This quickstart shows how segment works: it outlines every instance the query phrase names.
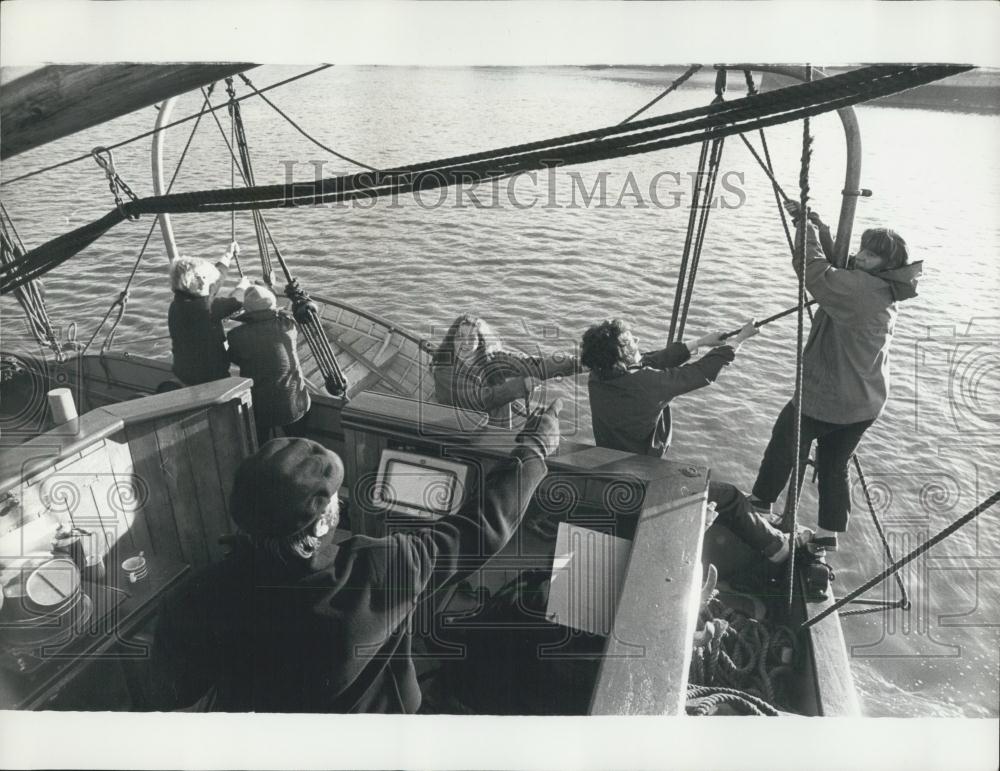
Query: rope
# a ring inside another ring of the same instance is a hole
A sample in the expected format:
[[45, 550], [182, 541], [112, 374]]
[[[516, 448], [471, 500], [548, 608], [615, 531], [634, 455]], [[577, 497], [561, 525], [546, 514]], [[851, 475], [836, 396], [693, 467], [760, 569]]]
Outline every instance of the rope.
[[[789, 542], [790, 551], [788, 564], [794, 565], [796, 542], [794, 535], [797, 531], [797, 512], [801, 487], [801, 438], [804, 330], [806, 294], [805, 287], [805, 229], [804, 224], [808, 217], [809, 189], [809, 176], [812, 138], [810, 134], [810, 122], [808, 116], [803, 122], [801, 166], [800, 171], [800, 214], [804, 225], [797, 230], [797, 255], [798, 277], [797, 300], [798, 304], [796, 354], [793, 462], [793, 482], [789, 490], [788, 503], [783, 520], [785, 532], [790, 533]], [[794, 593], [795, 570], [789, 570], [786, 599], [788, 609], [792, 605]], [[807, 65], [807, 83], [812, 81], [812, 67]]]
[[[126, 306], [130, 296], [130, 288], [158, 222], [155, 218], [147, 233], [123, 290], [112, 304], [88, 341], [82, 348], [81, 354], [86, 352], [94, 341], [113, 311], [117, 307], [118, 313], [100, 349], [101, 356], [112, 347], [116, 333], [126, 311]], [[209, 86], [204, 98], [202, 109], [197, 118], [180, 155], [178, 161], [167, 188], [168, 193], [172, 188], [177, 178], [200, 123], [206, 105], [215, 86], [214, 82]]]
[[[720, 162], [723, 139], [702, 142], [683, 251], [668, 335], [669, 344], [682, 338], [694, 289], [701, 252]], [[714, 104], [722, 104], [726, 85], [726, 70], [719, 70], [716, 74]], [[706, 159], [708, 159], [708, 170], [706, 174]], [[705, 185], [701, 184], [704, 177]]]
[[[30, 282], [15, 291], [15, 297], [25, 313], [29, 328], [33, 336], [39, 344], [47, 346], [52, 350], [58, 363], [65, 360], [65, 355], [48, 313], [42, 292], [36, 282]], [[0, 200], [0, 264], [12, 264], [27, 251], [5, 206]]]
[[[254, 210], [256, 230], [259, 221], [258, 242], [261, 242], [261, 231], [266, 235], [286, 280], [285, 294], [292, 301], [293, 315], [324, 379], [324, 386], [331, 395], [346, 398], [348, 383], [337, 361], [324, 328], [320, 322], [317, 307], [310, 299], [308, 293], [299, 286], [297, 280], [293, 277], [262, 213]], [[227, 140], [221, 123], [213, 111], [213, 116], [230, 156], [232, 168], [238, 169], [245, 185], [250, 183], [246, 172], [253, 173], [249, 166], [249, 151], [246, 145], [242, 122], [234, 120], [238, 133], [244, 136], [242, 152], [246, 151], [246, 164], [235, 165], [236, 156], [233, 147]], [[266, 274], [267, 283], [272, 284], [270, 270]], [[271, 269], [269, 260], [266, 268]]]
[[620, 126], [628, 123], [667, 96], [685, 82], [702, 67], [699, 63], [691, 66], [667, 88], [659, 95], [623, 120], [618, 125]]
[[996, 504], [1000, 499], [1000, 490], [998, 490], [975, 507], [909, 553], [858, 588], [854, 590], [813, 617], [802, 623], [801, 627], [806, 628], [810, 627], [864, 593], [901, 569], [906, 565]]
[[720, 165], [722, 151], [725, 139], [713, 139], [709, 161], [708, 182], [706, 186], [692, 259], [690, 271], [681, 314], [679, 320], [675, 339], [680, 340], [683, 336], [695, 285], [696, 278], [705, 236]]
[[[796, 312], [799, 310], [799, 305], [791, 307], [755, 323], [755, 328], [759, 328]], [[722, 336], [723, 340], [734, 336], [742, 330], [738, 328], [725, 332]], [[814, 299], [806, 302], [806, 307], [810, 308], [818, 302]]]
[[[756, 96], [631, 123], [626, 127], [608, 127], [589, 132], [379, 172], [365, 172], [305, 183], [233, 190], [212, 190], [152, 197], [125, 206], [131, 214], [201, 212], [290, 207], [363, 199], [485, 180], [552, 165], [554, 154], [560, 154], [563, 163], [581, 163], [654, 151], [784, 123], [893, 93], [969, 69], [965, 66], [927, 65], [892, 66], [878, 65]], [[0, 268], [0, 294], [10, 291], [22, 281], [46, 272], [78, 252], [122, 220], [119, 212], [112, 212], [101, 219], [50, 241], [25, 255], [16, 265]]]
[[240, 73], [239, 76], [247, 86], [248, 86], [267, 104], [272, 108], [303, 136], [315, 145], [338, 158], [345, 161], [372, 171], [377, 169], [357, 160], [353, 159], [334, 150], [313, 137], [307, 132], [295, 121], [270, 100], [261, 93], [254, 85], [246, 75]]
[[[700, 639], [696, 638], [689, 674], [688, 709], [696, 707], [691, 701], [714, 693], [727, 693], [746, 698], [769, 714], [778, 714], [773, 704], [786, 704], [787, 696], [785, 685], [776, 686], [776, 682], [791, 672], [790, 662], [794, 659], [798, 643], [791, 629], [784, 625], [772, 627], [720, 602], [714, 592], [701, 609], [699, 616]], [[719, 703], [709, 699], [709, 706], [713, 708]], [[785, 648], [791, 650], [791, 658], [786, 657]], [[695, 714], [707, 714], [700, 710]]]
[[[232, 78], [226, 78], [226, 88], [229, 99], [229, 107], [238, 147], [243, 179], [248, 187], [256, 186], [249, 149], [239, 103], [237, 102]], [[273, 269], [267, 244], [267, 240], [262, 222], [262, 214], [255, 208], [252, 212], [253, 224], [260, 257], [262, 274], [264, 282], [270, 286], [273, 282]], [[231, 212], [235, 216], [235, 209]]]
[[[5, 186], [93, 157], [89, 152], [64, 161], [53, 164], [13, 178], [0, 183], [0, 186]], [[158, 132], [200, 117], [203, 113], [201, 112], [184, 117], [178, 120], [106, 147], [109, 151], [150, 136]], [[329, 64], [325, 64], [300, 74], [269, 85], [259, 90], [258, 94], [280, 87], [333, 66]], [[240, 97], [240, 101], [256, 95], [254, 93]], [[221, 109], [225, 105], [220, 105], [210, 109], [215, 110]]]
[[689, 268], [690, 252], [694, 240], [701, 197], [701, 186], [705, 173], [705, 168], [710, 142], [704, 141], [701, 147], [697, 172], [692, 192], [692, 203], [690, 208], [686, 234], [678, 276], [668, 335], [668, 344], [673, 342], [677, 339], [675, 333], [679, 320], [687, 274]]

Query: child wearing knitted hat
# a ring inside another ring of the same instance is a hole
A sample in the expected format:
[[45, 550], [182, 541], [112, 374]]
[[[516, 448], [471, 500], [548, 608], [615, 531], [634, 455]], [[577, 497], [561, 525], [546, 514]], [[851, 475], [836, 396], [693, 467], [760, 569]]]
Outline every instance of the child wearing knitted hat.
[[237, 319], [242, 323], [230, 331], [228, 335], [230, 360], [239, 366], [241, 376], [252, 378], [254, 382], [251, 394], [259, 445], [272, 438], [279, 427], [286, 436], [302, 436], [304, 431], [305, 416], [311, 404], [297, 351], [297, 326], [288, 313], [277, 308], [277, 298], [267, 286], [255, 283], [246, 290], [244, 298], [244, 313]]

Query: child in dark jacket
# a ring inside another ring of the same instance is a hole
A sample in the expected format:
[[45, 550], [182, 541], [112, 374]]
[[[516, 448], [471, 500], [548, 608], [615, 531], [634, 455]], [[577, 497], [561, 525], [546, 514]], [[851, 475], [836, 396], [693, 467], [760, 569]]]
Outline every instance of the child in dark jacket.
[[297, 328], [293, 319], [286, 313], [278, 310], [276, 296], [266, 286], [255, 285], [246, 290], [243, 306], [246, 312], [238, 319], [243, 322], [228, 333], [230, 360], [239, 366], [241, 376], [253, 378], [252, 398], [259, 445], [273, 437], [276, 428], [281, 428], [287, 436], [301, 436], [305, 416], [310, 407], [310, 400], [297, 352]]
[[229, 359], [225, 345], [225, 334], [222, 323], [223, 319], [241, 309], [242, 294], [250, 284], [249, 279], [242, 279], [230, 296], [221, 298], [217, 296], [232, 260], [239, 252], [238, 244], [234, 241], [224, 256], [214, 265], [201, 258], [179, 257], [170, 264], [170, 280], [174, 295], [168, 313], [168, 326], [172, 342], [173, 360], [173, 372], [184, 384], [189, 386], [227, 377], [229, 373]]

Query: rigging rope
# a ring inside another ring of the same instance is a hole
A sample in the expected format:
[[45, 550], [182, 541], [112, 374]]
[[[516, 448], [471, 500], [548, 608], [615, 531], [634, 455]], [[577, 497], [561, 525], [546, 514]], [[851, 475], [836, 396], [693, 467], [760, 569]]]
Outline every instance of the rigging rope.
[[856, 598], [900, 570], [906, 565], [996, 504], [1000, 499], [1000, 490], [998, 490], [964, 515], [956, 520], [932, 537], [914, 549], [902, 558], [888, 567], [879, 574], [811, 618], [802, 623], [801, 627], [806, 628], [810, 627]]
[[[801, 163], [799, 183], [800, 187], [799, 215], [803, 220], [797, 231], [796, 255], [798, 280], [797, 295], [798, 312], [797, 318], [796, 360], [794, 405], [793, 475], [788, 494], [788, 501], [783, 519], [783, 530], [791, 534], [788, 540], [790, 549], [788, 564], [794, 567], [795, 559], [798, 505], [800, 496], [802, 471], [800, 454], [802, 439], [802, 398], [805, 306], [806, 302], [805, 278], [806, 222], [808, 215], [809, 193], [809, 173], [813, 139], [810, 133], [810, 121], [807, 116], [803, 122]], [[791, 608], [794, 592], [795, 569], [788, 569], [787, 607]], [[807, 82], [812, 81], [812, 66], [806, 65]]]
[[[17, 289], [14, 294], [25, 313], [29, 329], [38, 343], [49, 347], [53, 352], [57, 361], [61, 363], [66, 359], [62, 345], [49, 317], [42, 290], [37, 281], [32, 281]], [[27, 251], [5, 206], [0, 200], [0, 264], [11, 264]]]
[[[248, 188], [255, 186], [255, 181], [252, 164], [239, 104], [236, 97], [232, 78], [226, 78], [226, 90], [229, 97], [229, 110], [235, 133], [242, 171], [242, 175]], [[269, 287], [273, 282], [273, 269], [262, 222], [262, 214], [256, 208], [252, 213], [253, 224], [260, 257], [263, 280]]]
[[248, 86], [267, 104], [272, 108], [303, 136], [315, 145], [338, 158], [363, 168], [375, 171], [374, 167], [342, 154], [334, 150], [313, 137], [307, 132], [295, 121], [270, 100], [260, 92], [245, 74], [241, 73], [238, 75], [244, 82]]
[[[668, 335], [668, 344], [682, 339], [695, 284], [700, 256], [720, 164], [724, 138], [702, 142], [692, 196], [686, 234], [678, 276]], [[723, 103], [727, 74], [723, 68], [716, 72], [714, 104]], [[706, 158], [708, 169], [706, 173]]]
[[[364, 172], [305, 183], [230, 190], [214, 190], [164, 195], [125, 204], [131, 214], [201, 212], [290, 207], [370, 198], [496, 178], [518, 171], [526, 171], [551, 166], [555, 157], [566, 163], [579, 163], [631, 155], [712, 139], [799, 119], [899, 91], [970, 69], [965, 66], [937, 65], [876, 65], [756, 96], [631, 123], [624, 127], [607, 127], [580, 134], [376, 172]], [[93, 242], [121, 220], [121, 214], [115, 210], [96, 221], [57, 238], [29, 252], [17, 265], [0, 268], [0, 293], [8, 292], [21, 282], [46, 272]]]
[[[159, 221], [155, 219], [148, 230], [130, 274], [123, 289], [117, 298], [111, 305], [89, 340], [83, 346], [80, 353], [85, 353], [94, 341], [117, 306], [118, 313], [100, 349], [101, 356], [112, 347], [116, 333], [126, 311], [126, 306], [130, 298], [130, 287], [136, 275], [154, 231]], [[204, 97], [203, 108], [194, 124], [180, 155], [178, 161], [167, 188], [168, 193], [172, 189], [180, 171], [198, 128], [206, 106], [215, 87], [215, 83], [210, 84]]]
[[[92, 157], [90, 152], [17, 176], [11, 179], [0, 182], [0, 187], [10, 185], [41, 174], [67, 166]], [[162, 126], [108, 146], [107, 149], [113, 150], [136, 141], [146, 138], [164, 130], [201, 117], [203, 111], [185, 117]], [[258, 93], [262, 93], [285, 85], [329, 68], [334, 65], [326, 64], [277, 82], [260, 89]], [[240, 97], [239, 101], [253, 97], [253, 93]], [[221, 109], [226, 105], [219, 105], [211, 108], [212, 111]]]
[[[256, 229], [259, 222], [258, 243], [262, 243], [262, 232], [268, 240], [286, 280], [285, 294], [292, 302], [293, 315], [316, 361], [318, 370], [323, 376], [325, 389], [332, 395], [346, 398], [348, 384], [327, 337], [326, 332], [319, 319], [318, 309], [292, 275], [262, 213], [254, 210]], [[238, 108], [233, 123], [236, 127], [237, 135], [243, 137], [241, 153], [246, 152], [246, 164], [235, 165], [236, 156], [232, 145], [227, 141], [224, 128], [213, 111], [212, 115], [230, 155], [232, 169], [238, 169], [245, 184], [250, 185], [248, 172], [252, 174], [242, 121]], [[264, 274], [268, 284], [272, 285], [271, 270]], [[269, 259], [266, 267], [270, 269]]]
[[671, 93], [703, 67], [699, 63], [691, 66], [660, 94], [652, 100], [623, 120], [618, 125], [620, 126], [630, 122]]

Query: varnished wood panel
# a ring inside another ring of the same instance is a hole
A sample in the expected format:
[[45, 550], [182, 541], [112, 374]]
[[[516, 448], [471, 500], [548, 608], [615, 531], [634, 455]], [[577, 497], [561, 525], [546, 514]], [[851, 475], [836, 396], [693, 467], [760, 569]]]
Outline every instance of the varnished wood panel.
[[[203, 410], [181, 418], [180, 424], [184, 437], [184, 450], [189, 463], [196, 501], [186, 512], [187, 516], [199, 519], [204, 536], [206, 549], [210, 560], [214, 561], [222, 558], [226, 552], [218, 542], [220, 536], [230, 532], [229, 519], [217, 462], [217, 452], [210, 423], [209, 410]], [[228, 449], [224, 444], [217, 448], [225, 455]]]
[[178, 560], [184, 560], [173, 512], [173, 508], [168, 495], [163, 469], [160, 463], [160, 453], [155, 426], [151, 424], [138, 424], [125, 427], [125, 434], [129, 444], [134, 472], [143, 482], [147, 491], [147, 497], [141, 508], [136, 513], [136, 519], [141, 518], [147, 527], [152, 548], [158, 554]]
[[196, 566], [207, 564], [210, 555], [206, 546], [206, 537], [199, 512], [198, 492], [193, 478], [194, 470], [186, 450], [184, 428], [176, 418], [169, 418], [154, 421], [165, 487], [169, 498], [184, 561]]

